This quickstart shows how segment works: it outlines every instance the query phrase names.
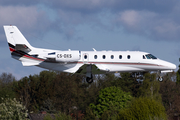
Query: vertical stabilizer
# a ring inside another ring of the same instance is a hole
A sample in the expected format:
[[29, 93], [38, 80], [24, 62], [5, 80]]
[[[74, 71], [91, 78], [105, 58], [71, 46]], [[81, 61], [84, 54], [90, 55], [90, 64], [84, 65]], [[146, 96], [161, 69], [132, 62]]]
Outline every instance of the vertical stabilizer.
[[6, 36], [9, 46], [10, 47], [14, 47], [16, 51], [17, 50], [20, 50], [26, 52], [32, 51], [30, 50], [33, 48], [22, 34], [16, 26], [4, 26], [4, 28]]

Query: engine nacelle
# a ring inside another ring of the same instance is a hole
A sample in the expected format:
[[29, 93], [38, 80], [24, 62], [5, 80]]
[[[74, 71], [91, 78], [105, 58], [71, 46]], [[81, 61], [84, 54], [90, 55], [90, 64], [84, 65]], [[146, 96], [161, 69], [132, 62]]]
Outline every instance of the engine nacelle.
[[55, 60], [58, 62], [72, 62], [80, 60], [80, 51], [64, 51], [60, 52], [56, 52], [55, 55]]

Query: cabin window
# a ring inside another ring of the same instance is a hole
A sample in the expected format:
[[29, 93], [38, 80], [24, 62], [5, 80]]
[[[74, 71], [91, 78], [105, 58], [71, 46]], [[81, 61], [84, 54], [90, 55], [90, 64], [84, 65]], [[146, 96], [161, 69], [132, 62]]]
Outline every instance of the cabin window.
[[119, 55], [119, 59], [122, 59], [122, 55]]
[[127, 58], [130, 59], [130, 55], [128, 55]]
[[144, 55], [143, 54], [143, 59], [146, 59]]
[[94, 59], [97, 59], [97, 55], [94, 55]]
[[107, 57], [104, 55], [101, 57], [104, 59]]
[[84, 55], [84, 59], [87, 59], [87, 55]]
[[114, 59], [114, 55], [111, 55], [111, 59]]

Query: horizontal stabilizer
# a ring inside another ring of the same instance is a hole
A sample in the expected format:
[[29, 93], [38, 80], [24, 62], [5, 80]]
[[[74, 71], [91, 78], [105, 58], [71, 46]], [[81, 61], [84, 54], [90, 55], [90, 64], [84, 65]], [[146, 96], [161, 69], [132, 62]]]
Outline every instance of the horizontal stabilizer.
[[24, 44], [16, 44], [15, 47], [16, 50], [20, 50], [26, 52], [30, 52], [32, 50], [29, 48]]
[[39, 63], [37, 62], [22, 62], [22, 65], [25, 66], [32, 66], [39, 65]]

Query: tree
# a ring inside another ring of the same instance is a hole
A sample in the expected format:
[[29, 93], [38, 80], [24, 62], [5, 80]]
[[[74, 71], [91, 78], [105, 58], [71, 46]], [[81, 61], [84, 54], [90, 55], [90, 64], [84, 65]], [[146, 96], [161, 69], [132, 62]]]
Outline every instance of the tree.
[[133, 78], [132, 73], [131, 73], [125, 72], [127, 73], [121, 73], [119, 78], [118, 76], [118, 78], [114, 80], [114, 86], [121, 87], [122, 90], [126, 92], [130, 92], [132, 96], [137, 97], [137, 93], [139, 89], [140, 85], [141, 84], [137, 81], [136, 77], [134, 77]]
[[108, 87], [101, 90], [100, 89], [99, 95], [97, 101], [97, 103], [95, 104], [90, 104], [90, 106], [98, 118], [101, 118], [101, 116], [104, 112], [108, 111], [112, 111], [111, 114], [115, 114], [118, 113], [119, 109], [121, 109], [127, 106], [127, 102], [131, 100], [132, 99], [132, 95], [131, 97], [130, 93], [123, 92], [120, 87], [111, 86], [113, 87]]
[[153, 99], [145, 97], [139, 97], [141, 98], [137, 98], [133, 100], [129, 106], [129, 107], [122, 109], [121, 109], [117, 118], [119, 120], [167, 120], [167, 116], [166, 115], [164, 106], [159, 102], [158, 102]]
[[167, 114], [169, 118], [169, 119], [173, 119], [174, 115], [174, 114], [179, 113], [180, 113], [180, 105], [179, 101], [180, 97], [180, 84], [175, 82], [176, 80], [176, 73], [174, 72], [170, 73], [168, 73], [163, 76], [164, 80], [161, 82], [160, 91], [159, 91], [162, 97], [162, 102], [166, 110]]
[[179, 64], [179, 68], [177, 72], [176, 73], [176, 78], [177, 76], [176, 83], [179, 84], [180, 82], [180, 66]]
[[83, 108], [84, 102], [87, 99], [85, 95], [84, 94], [85, 90], [82, 85], [82, 77], [80, 76], [73, 75], [66, 73], [58, 73], [55, 79], [54, 83], [55, 83], [54, 87], [55, 91], [55, 97], [54, 101], [57, 107], [57, 110], [59, 110], [63, 112], [63, 113], [70, 114], [75, 109], [79, 110], [79, 109]]
[[146, 73], [144, 76], [143, 82], [140, 87], [138, 92], [138, 96], [145, 97], [149, 97], [153, 99], [157, 100], [161, 102], [161, 95], [159, 93], [160, 85], [159, 81], [158, 81], [155, 73], [151, 74], [150, 73]]
[[19, 82], [14, 83], [14, 90], [16, 93], [17, 98], [21, 98], [22, 103], [27, 107], [29, 111], [31, 111], [38, 112], [43, 104], [44, 106], [44, 101], [46, 101], [49, 97], [52, 100], [54, 96], [55, 92], [54, 84], [56, 83], [52, 81], [55, 81], [56, 73], [57, 72], [49, 71], [41, 71], [39, 75], [35, 75], [31, 76], [31, 74], [29, 77], [25, 77], [18, 81]]
[[19, 99], [27, 109], [30, 105], [30, 101], [31, 97], [29, 93], [30, 89], [29, 82], [29, 78], [27, 77], [22, 78], [20, 81], [14, 83], [14, 89], [16, 92], [17, 94], [18, 92], [17, 98], [19, 98]]
[[[13, 75], [9, 73], [10, 74], [6, 73], [2, 73], [0, 76], [0, 97], [3, 97], [4, 98], [8, 96], [10, 98], [14, 98], [15, 97], [15, 93], [13, 89], [13, 84], [16, 80], [14, 76]], [[1, 104], [1, 100], [0, 102]]]

